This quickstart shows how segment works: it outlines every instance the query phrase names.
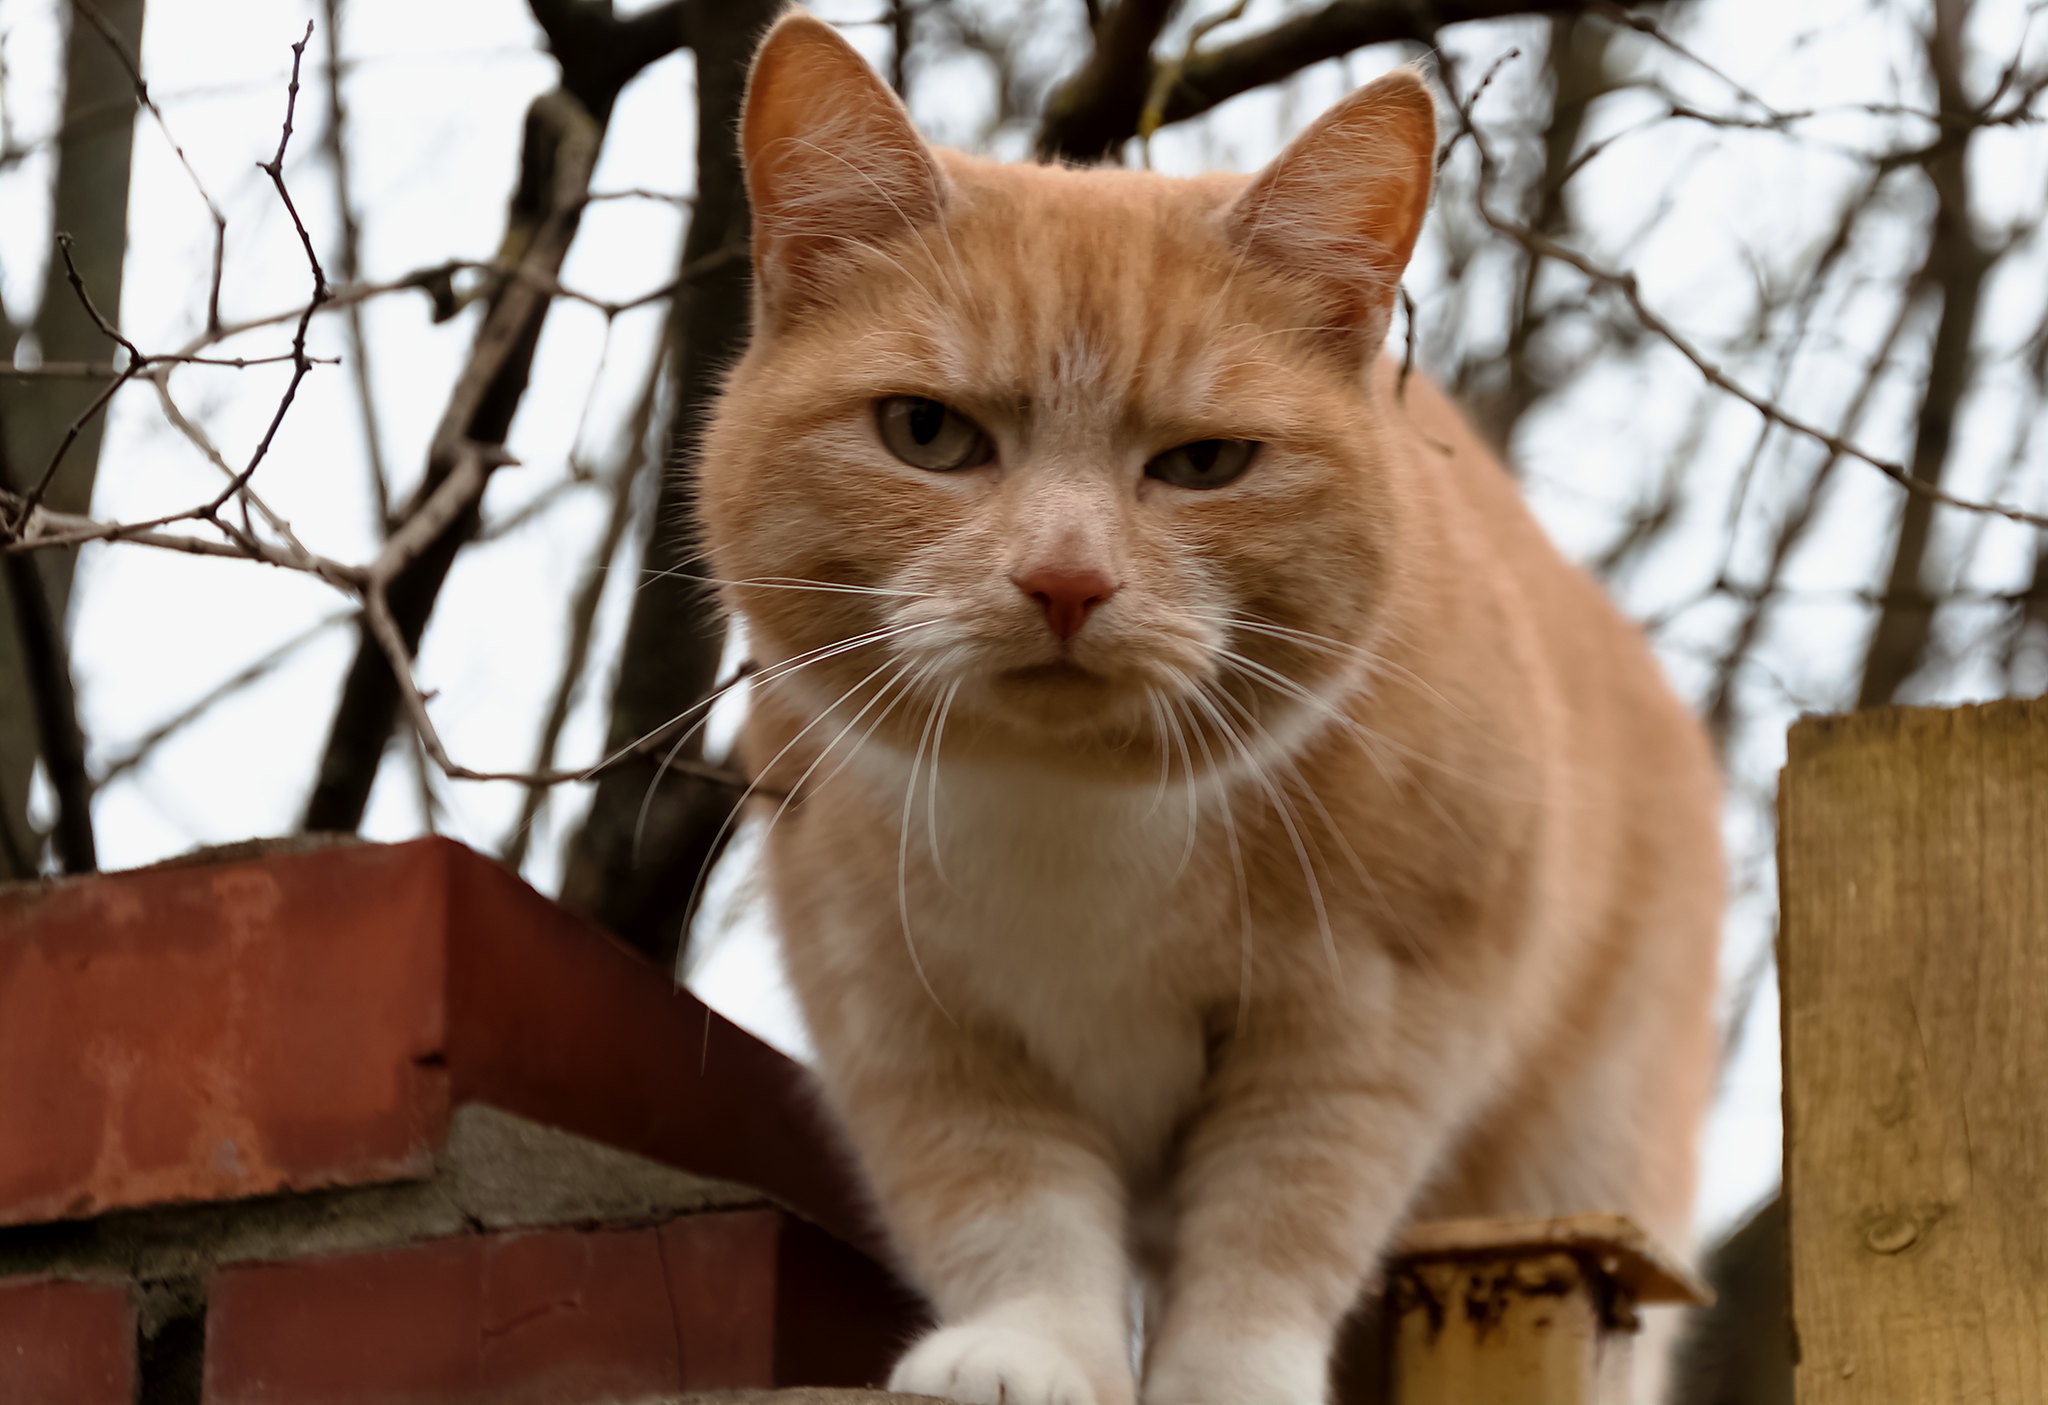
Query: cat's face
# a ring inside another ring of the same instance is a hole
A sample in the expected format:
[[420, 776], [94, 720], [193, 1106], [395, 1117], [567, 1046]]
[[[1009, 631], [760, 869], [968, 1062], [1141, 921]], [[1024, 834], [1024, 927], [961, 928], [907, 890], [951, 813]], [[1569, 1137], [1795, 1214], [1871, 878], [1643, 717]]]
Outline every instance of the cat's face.
[[[946, 715], [948, 757], [979, 750], [1156, 774], [1165, 748], [1199, 771], [1318, 719], [1319, 700], [1360, 677], [1392, 527], [1362, 375], [1426, 197], [1431, 132], [1426, 97], [1409, 77], [1347, 127], [1339, 109], [1260, 179], [1183, 181], [1130, 172], [1002, 166], [924, 149], [888, 93], [825, 27], [798, 20], [771, 35], [752, 82], [745, 140], [756, 212], [757, 332], [706, 437], [702, 516], [714, 571], [748, 624], [757, 660], [818, 712], [840, 700], [819, 741], [847, 725], [911, 749]], [[1352, 180], [1384, 187], [1334, 235], [1323, 195], [1333, 148], [1358, 148], [1366, 124], [1373, 156]]]

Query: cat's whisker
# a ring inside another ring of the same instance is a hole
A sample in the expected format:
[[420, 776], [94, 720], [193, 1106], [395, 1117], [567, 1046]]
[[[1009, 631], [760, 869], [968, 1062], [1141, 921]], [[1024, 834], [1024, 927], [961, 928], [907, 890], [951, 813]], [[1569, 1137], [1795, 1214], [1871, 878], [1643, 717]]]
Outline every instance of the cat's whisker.
[[[707, 856], [693, 882], [692, 894], [684, 909], [686, 915], [693, 913], [712, 867], [727, 836], [762, 781], [794, 746], [825, 718], [891, 664], [885, 661], [805, 725], [751, 781], [731, 808], [708, 849]], [[804, 668], [849, 653], [855, 649], [904, 635], [933, 622], [917, 621], [885, 628], [816, 648], [750, 675], [751, 680], [765, 685], [777, 682]], [[638, 855], [656, 787], [684, 743], [709, 720], [708, 712], [676, 739], [644, 793], [634, 827], [633, 852]], [[905, 671], [912, 665], [906, 660], [900, 667]]]
[[1477, 727], [1477, 721], [1444, 694], [1411, 669], [1372, 649], [1303, 630], [1240, 614], [1214, 614], [1189, 611], [1191, 617], [1207, 622], [1238, 628], [1311, 647], [1328, 654], [1353, 658], [1363, 662], [1371, 673], [1407, 684], [1460, 722]]
[[698, 577], [705, 583], [739, 588], [796, 591], [810, 593], [824, 593], [925, 600], [941, 598], [938, 593], [849, 583], [810, 581], [794, 577], [745, 579], [725, 579]]
[[[1316, 813], [1325, 831], [1333, 837], [1361, 886], [1410, 952], [1418, 961], [1434, 970], [1429, 957], [1409, 923], [1387, 896], [1384, 887], [1359, 856], [1346, 834], [1329, 810], [1315, 787], [1292, 758], [1283, 758], [1280, 763]], [[1224, 694], [1225, 699], [1249, 725], [1270, 736], [1270, 730], [1236, 700]], [[1372, 759], [1372, 752], [1366, 747], [1368, 758]]]
[[[1247, 1026], [1250, 1006], [1250, 977], [1252, 953], [1252, 922], [1248, 880], [1234, 816], [1234, 805], [1224, 773], [1219, 769], [1204, 732], [1195, 721], [1183, 694], [1171, 700], [1177, 716], [1184, 716], [1204, 757], [1206, 771], [1217, 776], [1225, 788], [1220, 806], [1227, 847], [1235, 874], [1240, 930], [1239, 997], [1235, 1033], [1241, 1035]], [[1183, 685], [1191, 682], [1182, 676]]]
[[1224, 737], [1235, 745], [1254, 778], [1268, 797], [1297, 857], [1317, 920], [1318, 927], [1333, 977], [1341, 986], [1343, 977], [1333, 929], [1322, 889], [1292, 806], [1272, 780], [1245, 737], [1233, 726], [1209, 696], [1210, 686], [1199, 681], [1191, 697], [1203, 707]]
[[1160, 753], [1160, 772], [1152, 802], [1145, 815], [1148, 820], [1158, 813], [1163, 804], [1169, 781], [1170, 754], [1165, 745], [1167, 730], [1166, 720], [1157, 689], [1148, 683], [1144, 687], [1147, 705], [1152, 718]]
[[932, 620], [922, 620], [891, 625], [815, 648], [792, 658], [757, 670], [750, 680], [764, 688], [782, 682], [802, 670], [869, 645], [895, 639], [938, 623]]
[[945, 873], [938, 840], [938, 810], [939, 770], [945, 727], [955, 698], [963, 681], [957, 674], [948, 684], [940, 704], [936, 729], [934, 734], [931, 769], [927, 785], [927, 835], [934, 872], [942, 884], [949, 888], [951, 884]]
[[[580, 775], [579, 780], [589, 780], [640, 748], [648, 745], [667, 730], [699, 711], [706, 711], [742, 684], [750, 681], [754, 674], [744, 671], [715, 686], [701, 699], [665, 722], [617, 748]], [[689, 735], [704, 724], [701, 720], [684, 735]]]
[[[764, 846], [784, 816], [805, 791], [811, 777], [869, 711], [893, 692], [915, 666], [914, 662], [906, 660], [835, 736], [788, 789], [762, 832]], [[819, 785], [819, 790], [829, 786], [875, 734], [910, 690], [906, 686], [874, 720], [832, 771]], [[746, 799], [744, 795], [732, 813], [737, 814]], [[868, 679], [855, 687], [864, 686]]]
[[1387, 771], [1368, 739], [1375, 735], [1337, 705], [1279, 671], [1228, 648], [1218, 647], [1214, 651], [1219, 659], [1254, 681], [1264, 681], [1276, 689], [1322, 711], [1340, 726], [1359, 739], [1364, 752], [1383, 782], [1392, 788], [1399, 779]]
[[[811, 777], [831, 756], [845, 738], [875, 706], [882, 702], [916, 666], [914, 661], [905, 660], [891, 676], [818, 754], [788, 789], [770, 820], [763, 837], [770, 833], [800, 796], [804, 795]], [[887, 719], [896, 704], [892, 702], [874, 721], [818, 788], [822, 789], [830, 784]], [[868, 679], [855, 687], [864, 686]]]
[[936, 622], [918, 621], [892, 626], [817, 647], [776, 664], [739, 675], [669, 721], [615, 751], [591, 771], [592, 775], [642, 746], [695, 711], [704, 713], [678, 736], [651, 780], [636, 822], [634, 844], [637, 853], [653, 789], [673, 763], [682, 746], [708, 724], [712, 705], [743, 682], [769, 686], [817, 663], [824, 662], [870, 644], [895, 638]]
[[[1358, 743], [1384, 784], [1393, 789], [1408, 777], [1390, 772], [1379, 751], [1382, 746], [1431, 765], [1447, 776], [1505, 794], [1503, 790], [1432, 759], [1363, 724], [1344, 709], [1273, 668], [1228, 649], [1219, 647], [1214, 651], [1224, 663], [1253, 679], [1266, 681], [1275, 688], [1321, 710]], [[1415, 792], [1452, 834], [1470, 846], [1473, 842], [1468, 832], [1452, 816], [1429, 787], [1416, 784]]]
[[[937, 665], [929, 664], [917, 670], [917, 674], [897, 697], [877, 715], [860, 737], [846, 752], [834, 767], [814, 789], [822, 790], [831, 785], [853, 762], [865, 746], [869, 743], [898, 706], [906, 699], [917, 682]], [[901, 675], [890, 682], [892, 688]]]
[[[918, 777], [926, 745], [930, 738], [932, 717], [928, 716], [907, 780], [900, 825], [897, 861], [897, 891], [901, 926], [907, 952], [920, 982], [938, 1010], [952, 1025], [957, 1023], [929, 980], [917, 951], [909, 913], [908, 890], [908, 858], [912, 817]], [[928, 673], [939, 666], [935, 662], [927, 666]]]
[[[778, 764], [812, 730], [848, 699], [893, 665], [901, 672], [911, 667], [911, 663], [887, 660], [840, 695], [829, 708], [822, 711], [793, 736], [759, 771], [730, 809], [708, 848], [693, 883], [689, 898], [683, 909], [686, 924], [695, 912], [710, 873], [728, 835], [736, 824], [747, 803]], [[652, 785], [643, 801], [635, 833], [636, 851], [653, 792]], [[889, 685], [885, 684], [878, 696], [886, 692]]]
[[940, 599], [939, 593], [843, 582], [820, 581], [791, 576], [748, 578], [726, 578], [706, 575], [680, 567], [658, 568], [642, 568], [641, 586], [660, 579], [679, 579], [707, 585], [746, 588], [791, 590], [824, 593], [839, 593], [915, 599]]
[[1186, 873], [1193, 857], [1198, 835], [1200, 814], [1195, 772], [1182, 728], [1177, 718], [1169, 718], [1173, 723], [1173, 736], [1181, 757], [1187, 801], [1187, 832], [1182, 854], [1174, 875], [1174, 881], [1178, 882]]

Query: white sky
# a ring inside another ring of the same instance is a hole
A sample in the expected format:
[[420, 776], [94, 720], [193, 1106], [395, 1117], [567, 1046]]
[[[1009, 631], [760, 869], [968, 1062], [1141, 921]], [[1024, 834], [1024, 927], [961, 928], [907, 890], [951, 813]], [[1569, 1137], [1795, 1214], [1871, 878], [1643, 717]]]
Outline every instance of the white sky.
[[[450, 258], [491, 258], [515, 167], [522, 111], [555, 75], [521, 0], [350, 0], [345, 13], [350, 138], [368, 278], [387, 278]], [[1614, 239], [1597, 253], [1638, 270], [1646, 298], [1712, 347], [1741, 330], [1751, 272], [1827, 216], [1854, 167], [1817, 147], [1669, 125], [1617, 143], [1586, 175], [1581, 197]], [[189, 701], [345, 604], [325, 587], [280, 571], [137, 549], [86, 549], [73, 602], [74, 661], [93, 758], [102, 765]], [[275, 150], [292, 43], [318, 8], [301, 0], [150, 0], [143, 64], [176, 135], [230, 220], [223, 314], [230, 320], [302, 302], [309, 280], [292, 232], [255, 163]], [[582, 487], [518, 531], [464, 553], [435, 611], [418, 666], [444, 737], [465, 765], [523, 770], [554, 680], [570, 596], [604, 515], [601, 489]], [[224, 704], [99, 795], [93, 812], [104, 865], [125, 868], [205, 844], [289, 830], [305, 796], [355, 634], [332, 628], [264, 682]], [[1528, 427], [1516, 446], [1538, 511], [1567, 550], [1589, 556], [1648, 485], [1691, 410], [1698, 379], [1672, 355], [1653, 355], [1588, 376]], [[1916, 98], [1908, 29], [1898, 12], [1848, 0], [1718, 0], [1696, 9], [1687, 42], [1779, 107]], [[1740, 788], [1727, 827], [1743, 866], [1723, 970], [1740, 972], [1772, 931], [1765, 806], [1787, 723], [1801, 707], [1839, 706], [1868, 625], [1862, 609], [1836, 599], [1781, 611], [1744, 698], [1750, 718], [1730, 753]], [[567, 303], [552, 312], [509, 448], [523, 461], [494, 480], [485, 513], [498, 519], [562, 481], [571, 458], [608, 465], [663, 315], [653, 308], [618, 319], [607, 348], [599, 314]], [[362, 561], [375, 546], [352, 377], [323, 367], [308, 379], [256, 485], [316, 551]], [[170, 349], [202, 324], [210, 225], [161, 134], [138, 128], [121, 325], [144, 349]], [[436, 328], [417, 294], [367, 304], [383, 448], [403, 499], [474, 328], [473, 314]], [[1779, 1142], [1776, 1007], [1768, 991], [1751, 1019], [1708, 1133], [1701, 1226], [1724, 1226], [1775, 1182]], [[1402, 56], [1378, 50], [1312, 71], [1283, 91], [1253, 94], [1153, 144], [1160, 168], [1253, 167], [1328, 100]], [[1683, 509], [1691, 526], [1626, 580], [1623, 603], [1644, 617], [1688, 596], [1714, 576], [1732, 474], [1756, 428], [1753, 414], [1720, 407]], [[695, 156], [687, 54], [652, 67], [621, 98], [594, 187], [687, 191]], [[115, 401], [93, 511], [117, 519], [187, 506], [219, 481], [163, 422], [146, 391]], [[629, 298], [671, 277], [682, 224], [674, 205], [615, 200], [590, 207], [563, 282], [602, 297]], [[1887, 544], [1896, 495], [1869, 471], [1840, 469], [1826, 529], [1795, 564], [1798, 584], [1829, 589], [1867, 585]], [[727, 1011], [787, 1044], [799, 1038], [760, 925], [727, 909], [732, 939], [711, 943], [695, 983]], [[8, 117], [19, 142], [51, 129], [59, 0], [0, 0]], [[48, 223], [47, 162], [34, 157], [0, 173], [0, 296], [19, 321], [39, 288]], [[259, 439], [284, 372], [179, 370], [176, 393], [234, 459]], [[1828, 353], [1803, 360], [1787, 397], [1826, 420], [1887, 309], [1873, 293], [1823, 310]], [[322, 159], [324, 34], [315, 37], [286, 177], [331, 266], [337, 226], [328, 169]], [[2037, 221], [2048, 151], [2036, 132], [2012, 131], [1979, 142], [1987, 222]], [[984, 140], [991, 108], [977, 65], [964, 59], [928, 75], [912, 106], [929, 131], [951, 141]], [[516, 787], [435, 784], [447, 831], [485, 851], [497, 850], [520, 801]], [[1987, 304], [1987, 360], [2040, 322], [2040, 257], [1996, 281]], [[1963, 491], [1989, 492], [2011, 428], [1996, 376], [1967, 421]], [[394, 751], [374, 790], [364, 833], [382, 840], [419, 834], [423, 816], [415, 771]], [[2023, 579], [2032, 542], [2023, 530], [1989, 526], [1971, 578], [1996, 586]], [[1513, 41], [1540, 54], [1542, 28], [1503, 24], [1452, 32], [1467, 82]], [[544, 815], [525, 873], [544, 890], [558, 881], [559, 842], [587, 797], [563, 793]], [[1728, 616], [1709, 607], [1666, 635], [1664, 657], [1684, 688], [1703, 682], [1693, 644], [1716, 639]], [[562, 740], [564, 763], [594, 756], [602, 740], [601, 690], [588, 691]], [[1863, 437], [1881, 451], [1902, 450], [1906, 377], [1866, 421]], [[1727, 87], [1630, 39], [1701, 106], [1730, 107]], [[1475, 338], [1498, 326], [1505, 288], [1488, 264], [1470, 272]], [[1987, 51], [2011, 52], [2025, 5], [1985, 0], [1979, 26]], [[612, 659], [630, 600], [624, 571], [606, 590], [596, 658]], [[1410, 280], [1427, 318], [1446, 304], [1443, 260], [1426, 246]], [[1487, 101], [1505, 115], [1536, 61], [1507, 68]], [[1597, 111], [1593, 131], [1614, 130], [1642, 113], [1623, 98]], [[1868, 143], [1873, 123], [1847, 117], [1822, 129], [1831, 140]], [[315, 322], [315, 350], [340, 353], [342, 321]], [[226, 349], [253, 355], [283, 348], [286, 333], [273, 331]], [[2005, 492], [2039, 504], [2039, 462]], [[1899, 262], [1880, 229], [1866, 257], [1875, 268]], [[881, 59], [883, 31], [863, 26], [851, 37]], [[1051, 29], [1032, 42], [1057, 55], [1073, 36]], [[1282, 7], [1262, 2], [1243, 21], [1254, 26]], [[1648, 239], [1630, 238], [1669, 200]]]

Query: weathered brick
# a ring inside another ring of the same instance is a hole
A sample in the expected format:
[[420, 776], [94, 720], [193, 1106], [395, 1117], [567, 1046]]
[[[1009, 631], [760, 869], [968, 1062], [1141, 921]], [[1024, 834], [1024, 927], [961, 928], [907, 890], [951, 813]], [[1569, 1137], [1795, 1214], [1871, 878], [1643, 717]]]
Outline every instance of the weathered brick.
[[0, 1224], [89, 1216], [112, 1208], [424, 1175], [447, 1120], [447, 1076], [442, 1066], [446, 863], [420, 848], [364, 846], [239, 863], [147, 870], [0, 894], [0, 1139]]
[[769, 1386], [780, 1383], [775, 1374], [775, 1335], [779, 1248], [783, 1216], [774, 1210], [686, 1216], [661, 1227], [659, 1234], [674, 1329], [681, 1356], [680, 1387], [697, 1390]]
[[684, 1218], [664, 1227], [581, 1229], [457, 1237], [385, 1251], [227, 1268], [214, 1281], [207, 1316], [207, 1405], [334, 1405], [399, 1398], [411, 1405], [538, 1405], [629, 1397], [704, 1385], [764, 1388], [773, 1381], [775, 1211]]
[[126, 1284], [41, 1279], [0, 1281], [0, 1399], [11, 1405], [131, 1405], [135, 1391], [135, 1326], [133, 1302]]

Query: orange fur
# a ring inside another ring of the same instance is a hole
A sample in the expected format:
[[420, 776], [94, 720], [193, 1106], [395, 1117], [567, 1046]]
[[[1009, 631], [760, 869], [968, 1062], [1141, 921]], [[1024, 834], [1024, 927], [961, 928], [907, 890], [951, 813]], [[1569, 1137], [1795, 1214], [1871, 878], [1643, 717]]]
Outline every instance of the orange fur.
[[[763, 45], [742, 132], [756, 212], [757, 334], [707, 429], [700, 510], [709, 555], [761, 668], [742, 745], [763, 783], [795, 794], [775, 810], [766, 855], [775, 914], [821, 1067], [898, 1247], [943, 1319], [897, 1370], [898, 1387], [1010, 1405], [1321, 1401], [1332, 1337], [1404, 1216], [1621, 1210], [1683, 1244], [1712, 1055], [1711, 1000], [1721, 894], [1716, 782], [1706, 747], [1631, 626], [1550, 546], [1495, 463], [1436, 391], [1379, 360], [1388, 306], [1426, 207], [1434, 128], [1426, 90], [1404, 70], [1347, 99], [1254, 180], [995, 164], [923, 147], [897, 102], [827, 26], [792, 16]], [[945, 402], [987, 431], [993, 462], [945, 474], [899, 463], [877, 435], [874, 402], [901, 394]], [[1225, 488], [1179, 488], [1143, 473], [1152, 455], [1204, 438], [1258, 441], [1252, 468]], [[1082, 569], [1116, 585], [1069, 641], [1058, 638], [1013, 577]], [[1147, 1290], [1142, 1372], [1132, 1371], [1130, 1302]]]

